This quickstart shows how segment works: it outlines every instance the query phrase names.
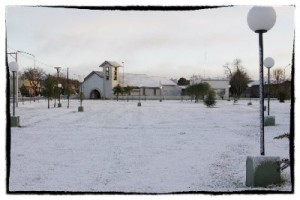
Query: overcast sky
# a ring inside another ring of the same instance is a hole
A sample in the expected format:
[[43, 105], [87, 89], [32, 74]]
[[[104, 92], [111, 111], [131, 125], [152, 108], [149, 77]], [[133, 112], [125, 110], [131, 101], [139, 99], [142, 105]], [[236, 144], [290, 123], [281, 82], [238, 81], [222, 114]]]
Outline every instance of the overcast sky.
[[[30, 7], [17, 6], [6, 6], [7, 52], [19, 50], [35, 55], [36, 59], [44, 63], [36, 62], [37, 66], [50, 73], [56, 73], [53, 67], [59, 66], [65, 69], [69, 67], [71, 75], [77, 74], [87, 75], [93, 70], [100, 70], [99, 65], [106, 60], [115, 61], [125, 65], [125, 73], [142, 73], [170, 78], [177, 78], [184, 77], [188, 79], [194, 74], [209, 77], [225, 77], [223, 64], [239, 58], [252, 79], [258, 79], [258, 36], [247, 26], [247, 14], [252, 6], [239, 6], [191, 11], [125, 11], [91, 10], [64, 8]], [[291, 63], [293, 46], [294, 30], [294, 14], [295, 8], [291, 6], [275, 6], [277, 19], [274, 27], [264, 35], [264, 57], [273, 57], [275, 61], [275, 67], [284, 67]], [[19, 54], [20, 71], [34, 63], [30, 56], [25, 54]], [[9, 61], [14, 60], [9, 55]]]

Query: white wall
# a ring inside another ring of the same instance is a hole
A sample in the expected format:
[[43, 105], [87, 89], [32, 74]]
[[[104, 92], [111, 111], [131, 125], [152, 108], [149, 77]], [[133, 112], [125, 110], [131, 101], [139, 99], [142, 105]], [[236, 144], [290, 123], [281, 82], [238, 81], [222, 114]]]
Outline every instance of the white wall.
[[[105, 74], [105, 76], [104, 81], [105, 79], [104, 88], [104, 93], [103, 93], [106, 98], [113, 98], [113, 92], [112, 90], [119, 82], [120, 77], [119, 72], [119, 67], [115, 68], [117, 69], [117, 80], [114, 80], [114, 75], [115, 67], [108, 64], [107, 64], [103, 66], [103, 74]], [[106, 73], [105, 71], [106, 67], [109, 67], [109, 80], [106, 80]]]
[[163, 85], [162, 91], [162, 95], [165, 96], [181, 96], [181, 88], [176, 85]]
[[92, 74], [83, 84], [83, 91], [85, 98], [90, 98], [90, 95], [93, 90], [96, 89], [100, 92], [101, 97], [103, 97], [103, 78], [102, 78], [95, 74]]
[[229, 80], [203, 80], [200, 82], [205, 82], [209, 83], [211, 87], [217, 91], [219, 89], [225, 89], [225, 92], [224, 99], [228, 99], [229, 97], [229, 90], [228, 86], [229, 84]]

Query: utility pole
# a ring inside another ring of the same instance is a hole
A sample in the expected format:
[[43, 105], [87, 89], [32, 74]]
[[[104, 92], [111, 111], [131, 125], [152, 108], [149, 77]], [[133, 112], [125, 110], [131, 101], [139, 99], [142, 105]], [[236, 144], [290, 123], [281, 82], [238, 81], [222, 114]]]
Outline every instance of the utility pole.
[[69, 87], [69, 68], [67, 68], [67, 95], [68, 101], [67, 108], [69, 108], [69, 98], [70, 94]]
[[[54, 67], [57, 71], [57, 83], [56, 87], [58, 88], [59, 76], [59, 74], [61, 67]], [[59, 89], [58, 92], [58, 99], [60, 95]], [[60, 102], [58, 103], [58, 107], [61, 107]], [[55, 106], [54, 105], [54, 107], [55, 107]]]
[[125, 86], [124, 77], [124, 62], [122, 62], [123, 68], [123, 88]]
[[[14, 100], [16, 100], [15, 104], [16, 102], [16, 107], [18, 107], [18, 72], [16, 72], [16, 83], [17, 87], [14, 88], [16, 89], [13, 89], [16, 94], [16, 99]], [[13, 54], [15, 55], [15, 62], [18, 63], [18, 56], [17, 58], [18, 51], [9, 53], [6, 53], [10, 55]]]
[[[6, 53], [10, 55], [13, 54], [15, 55], [15, 62], [18, 63], [18, 53], [22, 53], [27, 54], [33, 56], [34, 60], [34, 69], [35, 67], [35, 57], [34, 55], [23, 51], [18, 50], [15, 52]], [[19, 92], [19, 86], [18, 79], [19, 81], [18, 71], [16, 74], [16, 92], [15, 90], [16, 94], [16, 107], [18, 107], [18, 100], [19, 94], [18, 96]]]

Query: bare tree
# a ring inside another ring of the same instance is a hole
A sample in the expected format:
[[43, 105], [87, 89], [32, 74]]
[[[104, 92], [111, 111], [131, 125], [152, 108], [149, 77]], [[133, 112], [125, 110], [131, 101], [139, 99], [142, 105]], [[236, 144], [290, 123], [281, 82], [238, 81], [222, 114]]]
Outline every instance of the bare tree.
[[273, 69], [272, 72], [272, 76], [276, 81], [277, 84], [282, 83], [284, 81], [284, 77], [285, 75], [284, 70], [280, 68], [275, 68], [277, 69]]
[[245, 70], [242, 64], [242, 60], [238, 58], [233, 61], [233, 65], [236, 69], [236, 71], [241, 70], [239, 71], [244, 71]]
[[228, 62], [223, 65], [223, 66], [225, 69], [225, 73], [227, 78], [231, 78], [232, 76], [232, 71], [230, 67], [230, 63]]
[[222, 66], [225, 68], [225, 73], [230, 80], [230, 86], [231, 84], [230, 91], [234, 96], [235, 100], [238, 100], [247, 87], [247, 83], [249, 82], [250, 78], [247, 73], [242, 64], [242, 62], [240, 59], [236, 59], [230, 64], [229, 62]]
[[31, 90], [32, 90], [32, 95], [34, 99], [33, 99], [35, 102], [35, 97], [40, 91], [41, 83], [45, 76], [45, 71], [44, 73], [43, 69], [37, 67], [35, 68], [29, 67], [27, 68], [26, 68], [22, 76], [22, 79], [27, 79], [29, 81]]

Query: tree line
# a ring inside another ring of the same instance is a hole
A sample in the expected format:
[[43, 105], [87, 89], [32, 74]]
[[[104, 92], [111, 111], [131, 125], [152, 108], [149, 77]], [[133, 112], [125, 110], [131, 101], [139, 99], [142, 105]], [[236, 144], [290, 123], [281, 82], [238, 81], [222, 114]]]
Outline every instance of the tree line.
[[135, 87], [127, 86], [123, 87], [119, 84], [117, 84], [113, 89], [113, 93], [116, 97], [118, 102], [119, 98], [119, 95], [127, 95], [127, 102], [128, 100], [128, 96], [132, 94], [131, 93], [134, 88]]
[[[228, 62], [223, 65], [223, 67], [225, 70], [225, 75], [229, 82], [229, 94], [233, 97], [235, 101], [238, 101], [241, 97], [247, 93], [247, 89], [249, 89], [248, 85], [251, 80], [249, 76], [240, 59], [236, 59], [231, 63]], [[285, 99], [289, 98], [290, 93], [288, 92], [289, 90], [288, 84], [285, 84], [286, 80], [286, 76], [285, 69], [279, 67], [271, 70], [271, 78], [275, 79], [276, 84], [270, 85], [270, 95], [277, 98], [281, 101]], [[191, 85], [191, 81], [186, 79], [182, 77], [178, 80], [177, 84], [183, 86], [187, 86], [185, 95], [191, 96], [191, 98], [194, 97], [196, 101], [203, 98], [203, 92], [207, 86], [205, 85], [195, 86]], [[265, 88], [265, 94], [268, 92]]]
[[[64, 74], [60, 74], [58, 78], [56, 74], [48, 74], [42, 69], [38, 67], [29, 67], [24, 70], [25, 71], [20, 73], [20, 78], [23, 83], [20, 88], [20, 92], [22, 96], [32, 98], [34, 102], [37, 96], [43, 96], [48, 98], [48, 105], [51, 98], [56, 98], [60, 95], [70, 95], [78, 93], [79, 81], [74, 79], [68, 79]], [[61, 87], [58, 87], [60, 83]], [[49, 104], [48, 107], [49, 109]]]

